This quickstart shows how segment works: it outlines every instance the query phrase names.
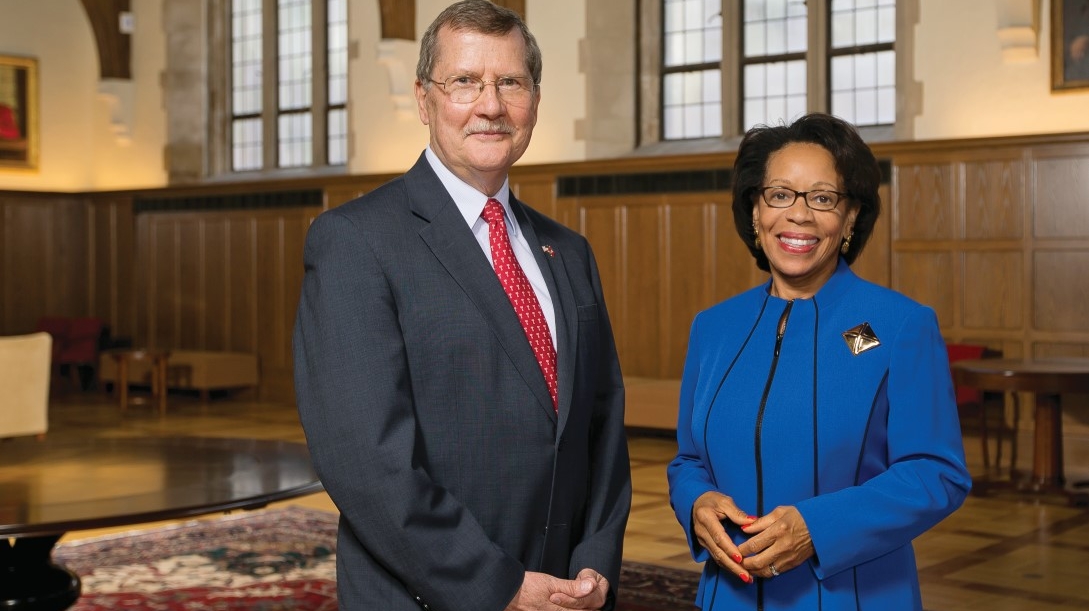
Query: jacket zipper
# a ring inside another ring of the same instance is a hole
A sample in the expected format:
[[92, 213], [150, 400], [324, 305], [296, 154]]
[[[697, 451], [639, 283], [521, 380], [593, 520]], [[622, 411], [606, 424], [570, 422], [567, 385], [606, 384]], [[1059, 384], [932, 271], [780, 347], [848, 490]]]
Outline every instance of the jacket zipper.
[[[755, 453], [757, 500], [757, 515], [761, 517], [765, 513], [763, 494], [763, 478], [761, 452], [762, 422], [770, 390], [776, 371], [787, 323], [794, 301], [789, 300], [778, 322], [774, 351], [767, 380], [762, 395], [756, 419], [755, 432]], [[757, 611], [763, 611], [764, 606], [763, 599], [763, 580], [757, 580]]]

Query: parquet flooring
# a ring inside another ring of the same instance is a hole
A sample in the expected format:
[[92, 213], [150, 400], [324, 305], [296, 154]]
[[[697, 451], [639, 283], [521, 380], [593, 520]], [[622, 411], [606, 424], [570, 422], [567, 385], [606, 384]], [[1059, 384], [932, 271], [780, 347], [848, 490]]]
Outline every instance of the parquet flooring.
[[[970, 497], [961, 509], [915, 542], [925, 608], [929, 611], [1071, 611], [1089, 609], [1089, 508], [1012, 495], [997, 497]], [[123, 415], [111, 398], [97, 393], [56, 393], [50, 409], [50, 436], [79, 435], [117, 436], [180, 435], [269, 438], [304, 441], [293, 405], [254, 402], [226, 396], [202, 405], [196, 397], [171, 395], [167, 414], [161, 417], [151, 408], [131, 407]], [[629, 560], [697, 571], [701, 568], [690, 559], [683, 535], [669, 507], [664, 469], [675, 450], [675, 442], [668, 436], [632, 432], [630, 443], [634, 496], [623, 555]], [[322, 493], [285, 502], [335, 511], [335, 505]], [[970, 469], [980, 471], [978, 451], [974, 457], [970, 451], [978, 446], [978, 440], [966, 439]], [[85, 531], [66, 535], [65, 540], [97, 535], [105, 531]]]

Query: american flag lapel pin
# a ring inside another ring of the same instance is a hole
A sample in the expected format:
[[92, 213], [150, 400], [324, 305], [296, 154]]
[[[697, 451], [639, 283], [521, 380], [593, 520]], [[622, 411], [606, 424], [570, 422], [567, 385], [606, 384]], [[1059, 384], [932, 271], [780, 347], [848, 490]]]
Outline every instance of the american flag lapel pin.
[[551, 258], [555, 256], [555, 251], [551, 245], [542, 245], [541, 249], [545, 254]]

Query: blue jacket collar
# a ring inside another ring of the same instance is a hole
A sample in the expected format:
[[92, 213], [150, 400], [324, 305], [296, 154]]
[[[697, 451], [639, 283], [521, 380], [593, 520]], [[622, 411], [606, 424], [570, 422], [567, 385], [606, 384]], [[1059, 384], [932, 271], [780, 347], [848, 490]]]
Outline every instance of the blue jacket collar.
[[[843, 258], [839, 257], [836, 269], [828, 280], [818, 291], [814, 298], [822, 305], [829, 305], [839, 300], [847, 291], [849, 287], [857, 277]], [[784, 301], [779, 298], [770, 295], [771, 283], [769, 278], [764, 288], [770, 299]]]

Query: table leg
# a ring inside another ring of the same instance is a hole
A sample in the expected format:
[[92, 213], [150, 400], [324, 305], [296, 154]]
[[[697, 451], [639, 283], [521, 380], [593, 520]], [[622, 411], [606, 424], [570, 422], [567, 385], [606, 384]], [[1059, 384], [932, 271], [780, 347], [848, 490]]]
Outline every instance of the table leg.
[[73, 605], [80, 595], [81, 585], [78, 575], [50, 561], [52, 550], [61, 535], [18, 538], [12, 540], [0, 539], [0, 575], [5, 576], [0, 582], [0, 609], [15, 611], [60, 611]]
[[153, 366], [153, 395], [158, 402], [159, 411], [161, 416], [165, 415], [166, 411], [167, 384], [166, 380], [167, 362], [167, 358], [163, 356], [159, 356], [154, 359]]
[[1034, 489], [1060, 491], [1064, 489], [1062, 430], [1060, 399], [1058, 395], [1049, 393], [1036, 393], [1036, 402], [1033, 468], [1031, 485]]
[[127, 409], [128, 403], [128, 360], [127, 356], [120, 356], [117, 360], [117, 387], [121, 410], [123, 412]]

